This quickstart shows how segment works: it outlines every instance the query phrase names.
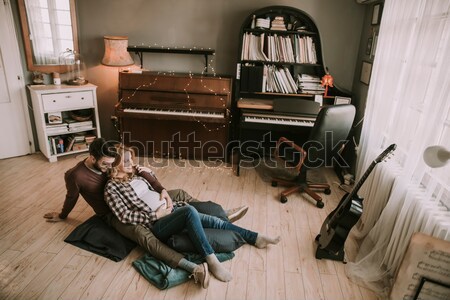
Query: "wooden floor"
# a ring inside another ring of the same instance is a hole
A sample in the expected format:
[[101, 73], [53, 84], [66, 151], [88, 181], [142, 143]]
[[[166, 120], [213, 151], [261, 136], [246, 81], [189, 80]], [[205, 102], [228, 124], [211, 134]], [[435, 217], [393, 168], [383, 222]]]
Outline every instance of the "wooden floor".
[[[344, 266], [341, 262], [314, 259], [316, 237], [324, 219], [337, 204], [343, 193], [336, 184], [332, 184], [332, 195], [324, 196], [325, 208], [319, 209], [310, 201], [299, 195], [291, 195], [286, 205], [279, 202], [280, 187], [273, 187], [262, 179], [254, 169], [241, 169], [241, 177], [234, 176], [229, 168], [205, 166], [200, 167], [182, 166], [186, 161], [172, 161], [169, 165], [153, 168], [166, 189], [182, 188], [202, 200], [213, 200], [228, 208], [247, 204], [250, 208], [246, 216], [236, 223], [241, 226], [270, 235], [282, 235], [282, 241], [279, 245], [260, 250], [246, 244], [235, 252], [236, 256], [230, 261], [224, 263], [234, 276], [230, 283], [222, 283], [211, 276], [210, 288], [205, 290], [191, 282], [163, 291], [157, 289], [136, 272], [130, 263], [145, 253], [138, 247], [122, 262], [114, 262], [63, 242], [64, 238], [78, 225], [94, 213], [81, 197], [66, 222], [48, 223], [42, 218], [45, 212], [60, 211], [65, 195], [63, 173], [86, 155], [62, 157], [55, 163], [50, 163], [40, 154], [0, 160], [0, 299], [216, 299], [334, 299], [377, 299], [375, 294], [350, 282], [345, 275]], [[354, 242], [347, 240], [346, 247], [348, 256], [354, 255], [356, 246]], [[330, 183], [337, 181], [334, 174], [325, 170]]]

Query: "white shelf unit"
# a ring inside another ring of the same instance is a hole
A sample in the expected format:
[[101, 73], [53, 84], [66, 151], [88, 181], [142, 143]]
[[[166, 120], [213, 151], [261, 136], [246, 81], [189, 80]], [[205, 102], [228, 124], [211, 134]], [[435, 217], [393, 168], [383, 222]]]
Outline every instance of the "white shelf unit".
[[[33, 107], [34, 116], [40, 151], [51, 162], [56, 162], [58, 157], [66, 155], [88, 151], [88, 148], [79, 150], [75, 150], [59, 153], [55, 153], [55, 149], [51, 144], [51, 137], [58, 136], [65, 140], [64, 144], [66, 147], [66, 141], [68, 137], [80, 132], [85, 132], [90, 135], [101, 136], [96, 93], [97, 86], [90, 84], [80, 86], [66, 85], [28, 85], [30, 91]], [[69, 116], [71, 111], [85, 110], [83, 109], [92, 109], [92, 126], [88, 125], [80, 128], [70, 126], [64, 122], [67, 116]], [[52, 113], [61, 114], [63, 120], [63, 124], [49, 124], [47, 115]], [[52, 126], [56, 127], [60, 129], [48, 129]]]

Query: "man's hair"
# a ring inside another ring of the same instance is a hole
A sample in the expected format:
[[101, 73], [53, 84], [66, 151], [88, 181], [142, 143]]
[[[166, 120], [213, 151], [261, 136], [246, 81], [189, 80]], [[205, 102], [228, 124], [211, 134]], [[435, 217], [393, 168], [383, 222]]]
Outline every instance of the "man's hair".
[[102, 138], [96, 138], [89, 146], [89, 153], [97, 160], [101, 159], [103, 157], [114, 157], [114, 159], [117, 155], [117, 152], [115, 147], [115, 143], [106, 140]]

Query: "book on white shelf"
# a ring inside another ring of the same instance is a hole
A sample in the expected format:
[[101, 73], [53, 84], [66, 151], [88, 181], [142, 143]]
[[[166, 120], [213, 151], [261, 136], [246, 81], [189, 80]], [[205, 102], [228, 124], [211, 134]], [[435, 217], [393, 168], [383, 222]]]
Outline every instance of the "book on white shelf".
[[78, 126], [80, 127], [75, 127], [69, 128], [69, 131], [71, 132], [75, 132], [86, 131], [91, 130], [94, 128], [91, 126]]
[[93, 121], [91, 120], [87, 121], [83, 121], [71, 123], [68, 124], [69, 128], [73, 128], [86, 127], [92, 127], [93, 125]]
[[83, 150], [88, 148], [86, 143], [84, 142], [75, 142], [72, 147], [72, 151], [76, 151]]
[[75, 142], [84, 142], [85, 140], [85, 136], [83, 135], [74, 135]]
[[50, 137], [49, 139], [51, 143], [51, 150], [52, 154], [57, 154], [56, 141], [59, 138], [57, 137]]
[[73, 136], [69, 136], [67, 139], [65, 152], [73, 151], [72, 150], [73, 146], [75, 142], [75, 140]]

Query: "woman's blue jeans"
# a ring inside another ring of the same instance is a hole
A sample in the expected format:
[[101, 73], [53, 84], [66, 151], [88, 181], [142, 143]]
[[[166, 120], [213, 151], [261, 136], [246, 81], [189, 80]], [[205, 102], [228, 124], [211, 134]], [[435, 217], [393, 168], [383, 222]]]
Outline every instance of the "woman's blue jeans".
[[229, 230], [239, 233], [248, 244], [254, 245], [257, 237], [257, 233], [237, 226], [227, 221], [224, 221], [216, 217], [199, 213], [194, 207], [188, 205], [176, 209], [170, 214], [160, 219], [154, 223], [151, 230], [156, 237], [165, 243], [172, 235], [182, 232], [185, 228], [194, 246], [199, 253], [205, 257], [213, 253], [215, 253], [208, 241], [203, 228], [209, 228]]

